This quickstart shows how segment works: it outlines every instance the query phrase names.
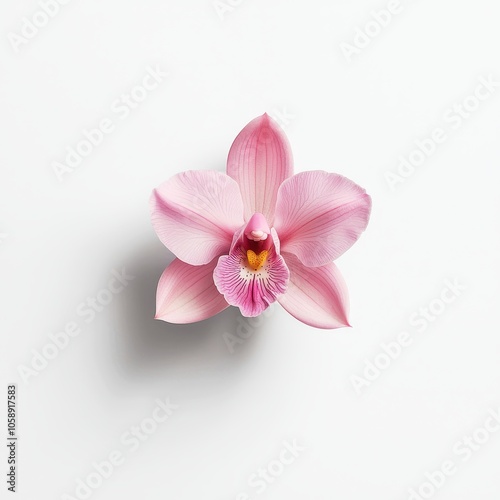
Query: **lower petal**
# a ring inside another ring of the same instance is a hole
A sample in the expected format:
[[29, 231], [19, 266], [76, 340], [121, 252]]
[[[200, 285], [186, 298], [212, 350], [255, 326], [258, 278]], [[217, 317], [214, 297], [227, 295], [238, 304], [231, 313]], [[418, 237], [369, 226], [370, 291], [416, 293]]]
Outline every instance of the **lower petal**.
[[197, 322], [213, 316], [228, 307], [228, 303], [224, 299], [215, 286], [213, 279], [213, 272], [217, 262], [217, 257], [208, 264], [197, 266], [193, 266], [176, 259], [166, 268], [159, 280], [156, 301], [156, 318], [173, 323], [181, 324]]
[[319, 267], [308, 267], [302, 264], [296, 256], [288, 253], [283, 253], [290, 272], [290, 280], [286, 293], [277, 300], [290, 314], [300, 321], [316, 328], [331, 329], [350, 326], [347, 318], [348, 312], [348, 292], [347, 287], [337, 267], [332, 263]]
[[245, 253], [237, 246], [230, 255], [220, 257], [214, 272], [214, 281], [217, 288], [229, 304], [240, 308], [242, 315], [249, 317], [257, 316], [286, 291], [289, 277], [289, 271], [282, 257], [272, 250], [264, 265], [258, 270], [253, 269], [249, 266]]

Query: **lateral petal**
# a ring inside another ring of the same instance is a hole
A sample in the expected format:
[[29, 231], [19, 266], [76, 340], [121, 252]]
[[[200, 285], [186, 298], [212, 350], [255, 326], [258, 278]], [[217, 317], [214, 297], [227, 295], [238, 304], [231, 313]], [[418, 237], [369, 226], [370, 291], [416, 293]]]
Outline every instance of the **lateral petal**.
[[322, 266], [337, 258], [353, 245], [367, 226], [371, 209], [371, 199], [365, 190], [350, 180], [340, 175], [321, 171], [309, 171], [297, 174], [284, 182], [278, 191], [275, 225], [281, 244], [282, 251], [295, 254], [304, 265], [313, 267]]
[[237, 183], [227, 175], [214, 171], [187, 171], [174, 176], [154, 190], [150, 202], [152, 224], [159, 238], [166, 247], [180, 259], [191, 265], [200, 265], [209, 263], [216, 257], [228, 252], [234, 233], [243, 223], [243, 204]]

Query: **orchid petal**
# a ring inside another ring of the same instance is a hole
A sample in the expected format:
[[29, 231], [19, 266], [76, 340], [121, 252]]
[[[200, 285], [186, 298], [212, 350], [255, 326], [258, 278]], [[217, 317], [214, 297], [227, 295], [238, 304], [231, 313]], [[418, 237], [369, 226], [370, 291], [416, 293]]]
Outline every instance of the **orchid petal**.
[[227, 174], [237, 181], [240, 188], [245, 210], [245, 220], [249, 220], [254, 212], [262, 213], [272, 227], [278, 189], [282, 182], [293, 174], [293, 160], [290, 146], [284, 133], [277, 123], [265, 113], [247, 124], [235, 139], [230, 149], [227, 162]]
[[173, 323], [182, 324], [204, 320], [224, 310], [228, 305], [224, 298], [218, 291], [213, 281], [213, 272], [217, 262], [217, 258], [208, 264], [197, 266], [191, 266], [176, 258], [165, 270], [159, 280], [156, 299], [156, 318]]
[[174, 176], [154, 190], [150, 202], [153, 227], [163, 244], [180, 259], [191, 265], [201, 265], [209, 263], [216, 257], [229, 251], [234, 232], [243, 224], [243, 205], [237, 183], [227, 175], [214, 171], [187, 171]]
[[282, 254], [290, 271], [290, 280], [285, 294], [278, 298], [278, 302], [293, 316], [300, 321], [316, 328], [331, 329], [350, 326], [347, 318], [349, 305], [348, 292], [345, 282], [336, 265], [332, 263], [319, 267], [307, 267], [302, 264], [297, 257], [292, 254]]
[[262, 312], [281, 295], [286, 291], [289, 275], [288, 269], [282, 257], [272, 249], [266, 263], [258, 270], [252, 269], [248, 264], [245, 253], [239, 245], [229, 256], [221, 256], [214, 272], [214, 281], [217, 288], [224, 296], [227, 302], [231, 305], [239, 307], [243, 316], [250, 317], [258, 316]]
[[313, 267], [322, 266], [337, 258], [353, 245], [367, 226], [371, 208], [371, 199], [364, 189], [343, 176], [322, 171], [308, 171], [295, 175], [283, 183], [278, 193], [275, 222], [274, 226], [281, 242], [281, 251], [295, 254], [304, 265]]

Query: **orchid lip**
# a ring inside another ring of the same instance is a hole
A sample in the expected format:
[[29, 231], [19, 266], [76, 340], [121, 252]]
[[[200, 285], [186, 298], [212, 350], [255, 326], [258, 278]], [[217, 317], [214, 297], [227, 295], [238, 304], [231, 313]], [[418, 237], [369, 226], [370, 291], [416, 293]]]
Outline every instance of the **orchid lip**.
[[[279, 242], [274, 230], [270, 230], [262, 214], [254, 214], [249, 223], [242, 229], [228, 255], [220, 257], [214, 272], [214, 282], [218, 290], [229, 304], [239, 307], [244, 316], [252, 317], [258, 315], [286, 291], [289, 278], [289, 271], [283, 258], [279, 253]], [[262, 231], [256, 235], [261, 237], [265, 234], [267, 238], [256, 241], [247, 237], [253, 231]], [[251, 225], [260, 219], [260, 223], [257, 229]]]

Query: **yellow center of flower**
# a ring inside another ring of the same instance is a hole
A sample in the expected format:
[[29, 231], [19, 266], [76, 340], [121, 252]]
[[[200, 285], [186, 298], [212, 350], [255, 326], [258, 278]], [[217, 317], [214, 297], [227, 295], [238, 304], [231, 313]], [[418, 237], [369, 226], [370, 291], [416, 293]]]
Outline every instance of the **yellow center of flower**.
[[253, 251], [251, 250], [247, 250], [247, 259], [249, 266], [255, 270], [256, 271], [260, 269], [264, 264], [266, 261], [268, 255], [268, 251], [266, 250], [261, 251], [258, 255]]

